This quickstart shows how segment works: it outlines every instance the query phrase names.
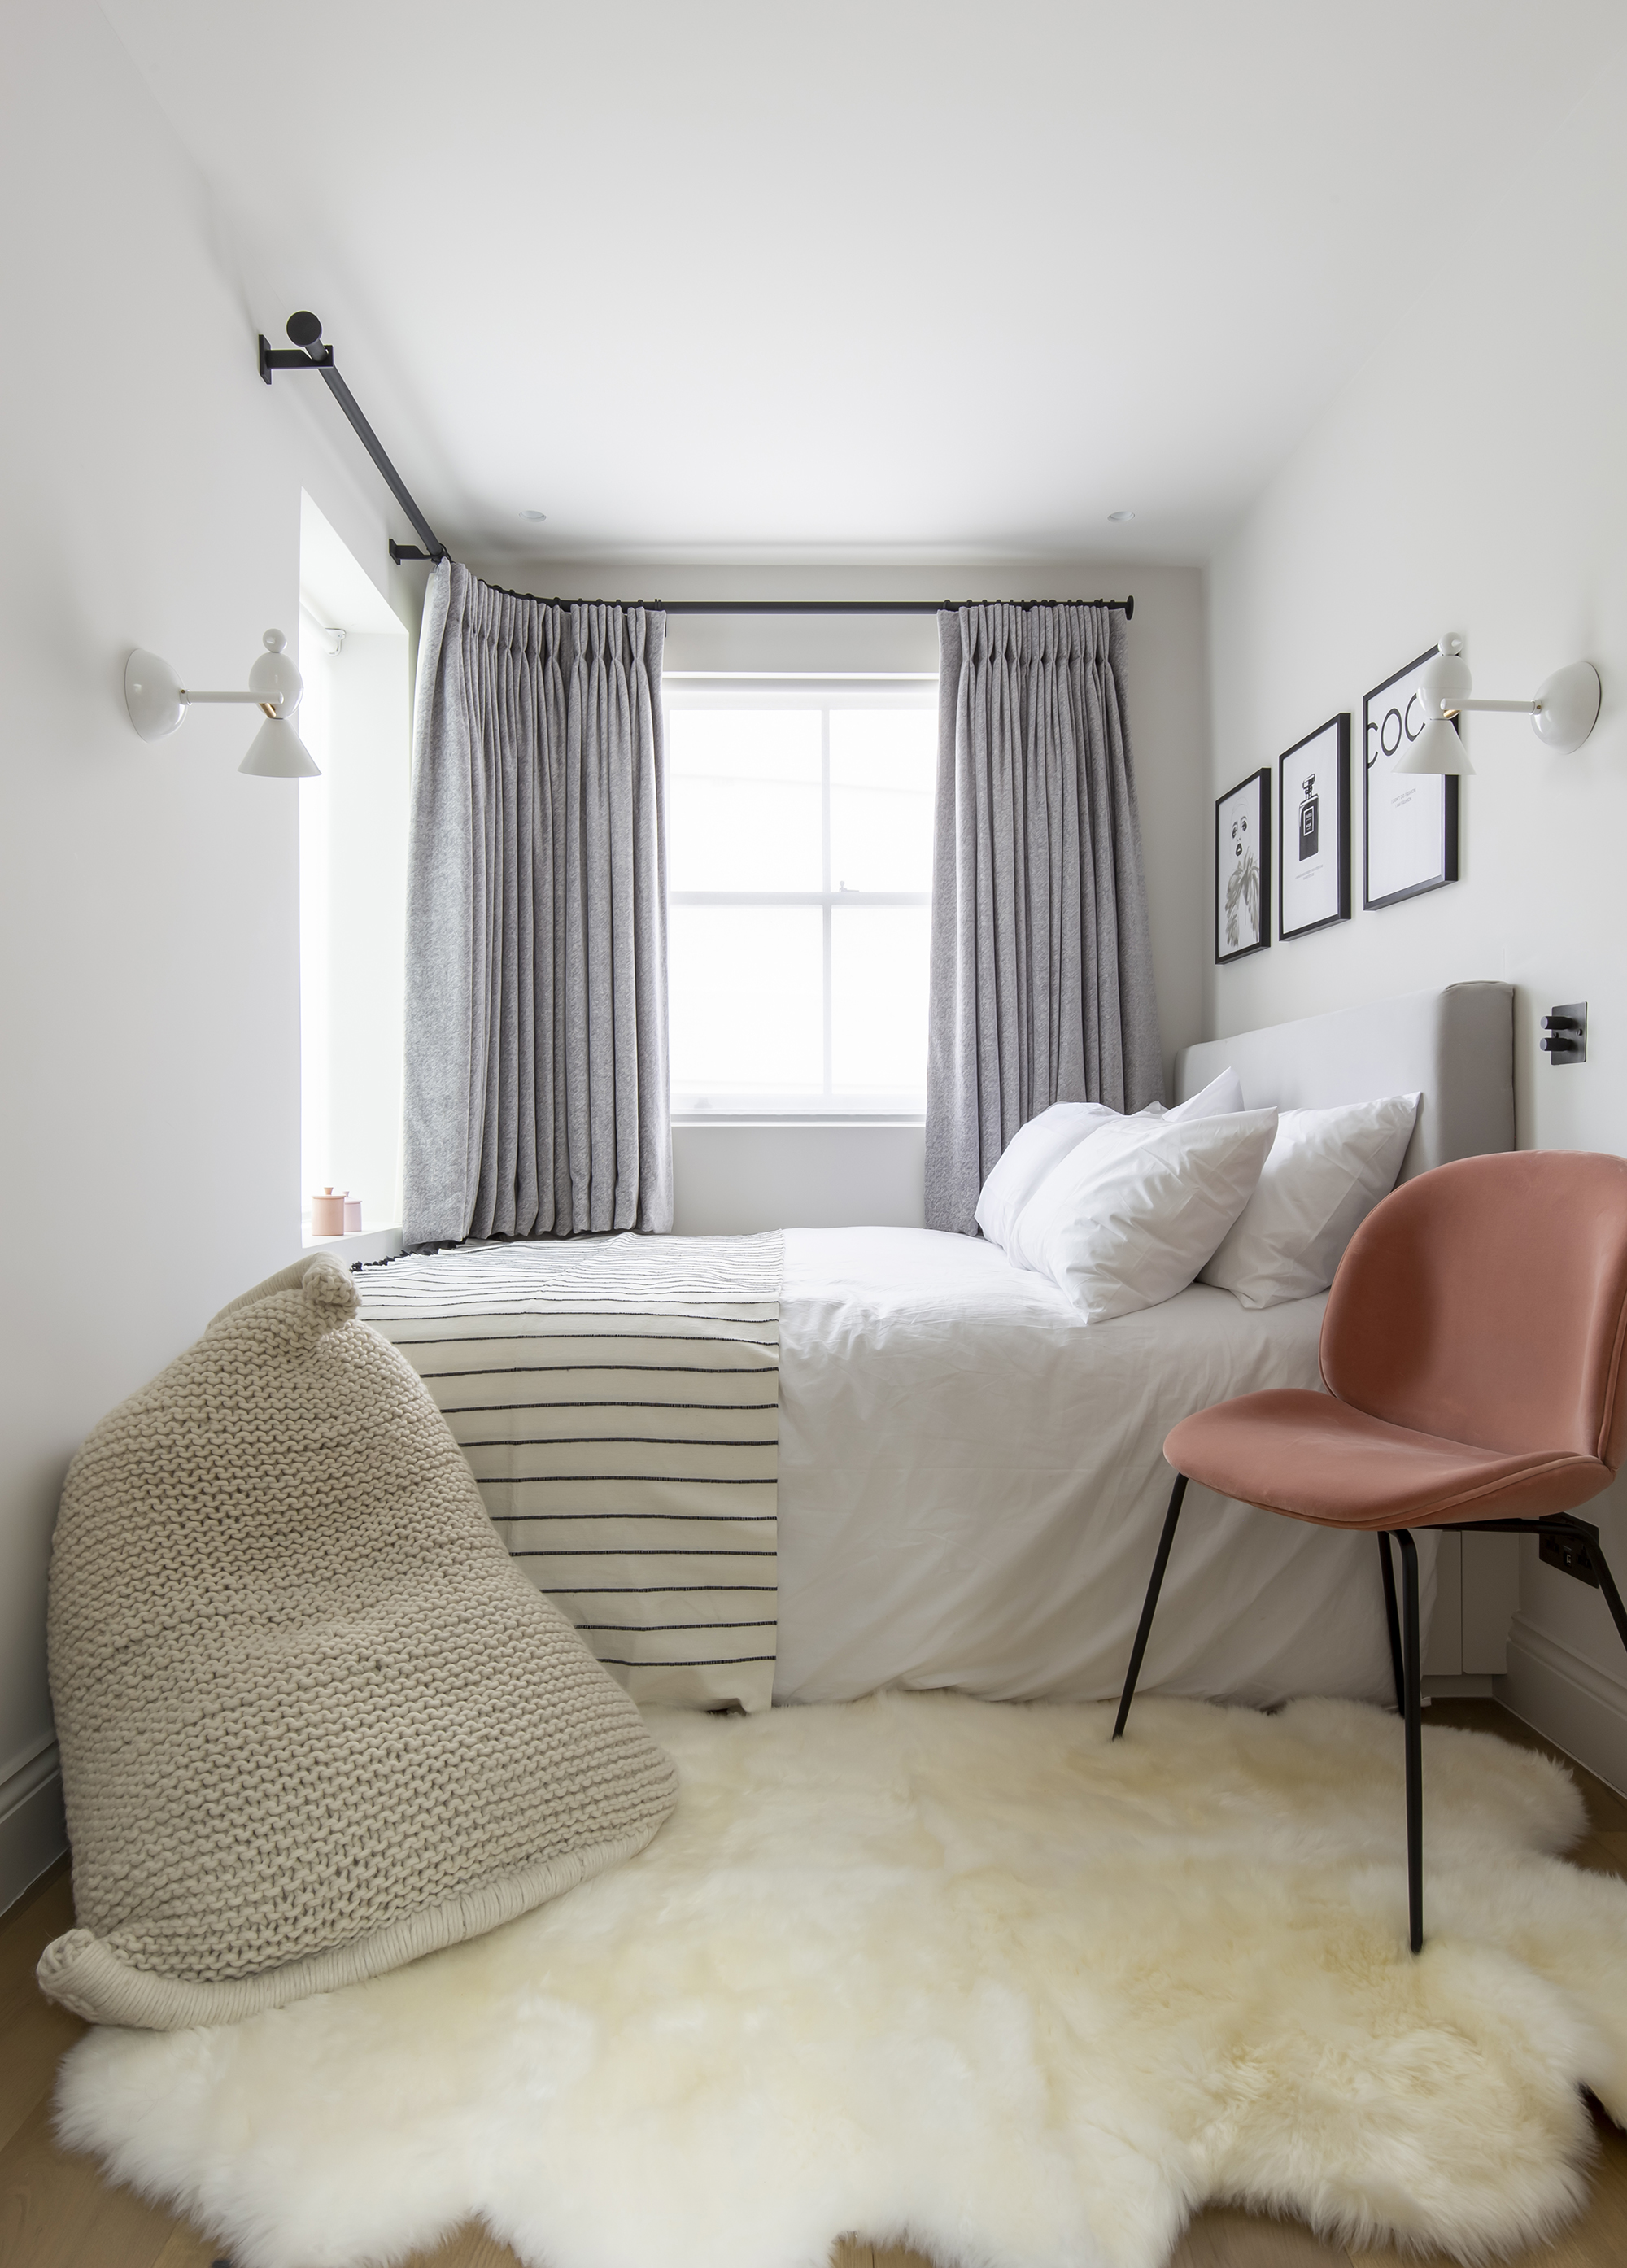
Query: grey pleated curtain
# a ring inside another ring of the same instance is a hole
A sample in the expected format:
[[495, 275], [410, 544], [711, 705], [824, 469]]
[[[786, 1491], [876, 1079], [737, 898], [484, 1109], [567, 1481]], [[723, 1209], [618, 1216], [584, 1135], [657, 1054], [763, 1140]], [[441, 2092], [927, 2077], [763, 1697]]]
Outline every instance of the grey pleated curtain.
[[1162, 1069], [1136, 792], [1123, 698], [1124, 617], [1101, 605], [975, 606], [940, 614], [939, 746], [936, 794], [930, 990], [925, 1213], [927, 1226], [975, 1234], [975, 1209], [983, 1181], [1020, 1126], [1056, 1101], [1099, 1101], [1128, 1111], [1162, 1098]]
[[493, 589], [455, 562], [442, 561], [431, 576], [419, 651], [408, 886], [404, 1239], [406, 1244], [672, 1226], [672, 1181], [666, 1034], [665, 778], [659, 691], [665, 615], [632, 606], [557, 606]]

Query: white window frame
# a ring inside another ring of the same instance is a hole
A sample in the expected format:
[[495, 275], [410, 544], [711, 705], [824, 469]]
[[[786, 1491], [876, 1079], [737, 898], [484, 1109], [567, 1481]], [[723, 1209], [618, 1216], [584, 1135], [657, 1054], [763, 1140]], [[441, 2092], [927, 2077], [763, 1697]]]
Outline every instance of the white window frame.
[[819, 891], [696, 891], [668, 888], [669, 907], [818, 906], [822, 911], [823, 1093], [797, 1098], [725, 1097], [710, 1105], [702, 1098], [674, 1099], [674, 1124], [764, 1123], [922, 1124], [924, 1102], [906, 1099], [865, 1110], [843, 1101], [832, 1094], [832, 910], [836, 907], [930, 906], [931, 892], [872, 892], [833, 887], [831, 872], [830, 713], [835, 709], [936, 710], [939, 681], [935, 673], [811, 674], [669, 673], [663, 680], [663, 702], [666, 710], [820, 709], [822, 886]]

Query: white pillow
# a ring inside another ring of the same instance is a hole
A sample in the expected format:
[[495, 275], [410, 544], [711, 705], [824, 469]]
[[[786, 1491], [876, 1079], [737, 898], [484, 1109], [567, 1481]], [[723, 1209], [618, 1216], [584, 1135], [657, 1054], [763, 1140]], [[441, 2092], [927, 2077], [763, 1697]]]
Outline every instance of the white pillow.
[[1252, 1199], [1202, 1272], [1203, 1280], [1231, 1291], [1246, 1307], [1261, 1308], [1313, 1295], [1330, 1285], [1345, 1248], [1361, 1221], [1395, 1182], [1414, 1125], [1420, 1094], [1414, 1093], [1329, 1108], [1285, 1111], [1280, 1115], [1277, 1135]]
[[1059, 1101], [1025, 1123], [1011, 1139], [983, 1185], [974, 1215], [985, 1239], [1005, 1248], [1013, 1221], [1050, 1170], [1069, 1151], [1120, 1115], [1104, 1104]]
[[1267, 1109], [1172, 1123], [1167, 1116], [1128, 1118], [1098, 1131], [1057, 1163], [1027, 1205], [1013, 1230], [1013, 1241], [1089, 1321], [1101, 1321], [1159, 1304], [1187, 1287], [1248, 1203], [1276, 1133], [1277, 1112]]
[[1163, 1114], [1167, 1122], [1180, 1123], [1242, 1112], [1246, 1107], [1240, 1079], [1234, 1071], [1229, 1067], [1185, 1102], [1173, 1107]]

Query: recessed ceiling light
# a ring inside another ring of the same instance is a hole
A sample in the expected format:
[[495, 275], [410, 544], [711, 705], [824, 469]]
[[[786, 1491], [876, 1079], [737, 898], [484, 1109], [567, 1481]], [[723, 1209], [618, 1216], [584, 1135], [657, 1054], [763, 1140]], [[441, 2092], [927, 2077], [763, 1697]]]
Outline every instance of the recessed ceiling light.
[[1136, 515], [1132, 510], [1116, 510], [1108, 513], [1108, 521], [1114, 523], [1126, 523], [1133, 520]]
[[527, 521], [537, 523], [546, 521], [547, 515], [543, 511], [534, 509], [525, 509], [520, 512], [519, 517]]

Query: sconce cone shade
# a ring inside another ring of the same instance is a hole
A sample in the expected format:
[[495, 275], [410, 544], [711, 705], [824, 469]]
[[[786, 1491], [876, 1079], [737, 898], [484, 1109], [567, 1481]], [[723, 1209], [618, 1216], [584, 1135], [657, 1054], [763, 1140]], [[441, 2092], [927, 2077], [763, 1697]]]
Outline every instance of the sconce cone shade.
[[262, 777], [293, 778], [320, 777], [320, 770], [301, 741], [292, 723], [283, 716], [267, 718], [238, 769], [241, 773]]
[[1445, 717], [1435, 717], [1428, 720], [1404, 755], [1399, 757], [1393, 769], [1396, 774], [1432, 776], [1449, 775], [1473, 775], [1474, 768], [1454, 723]]

